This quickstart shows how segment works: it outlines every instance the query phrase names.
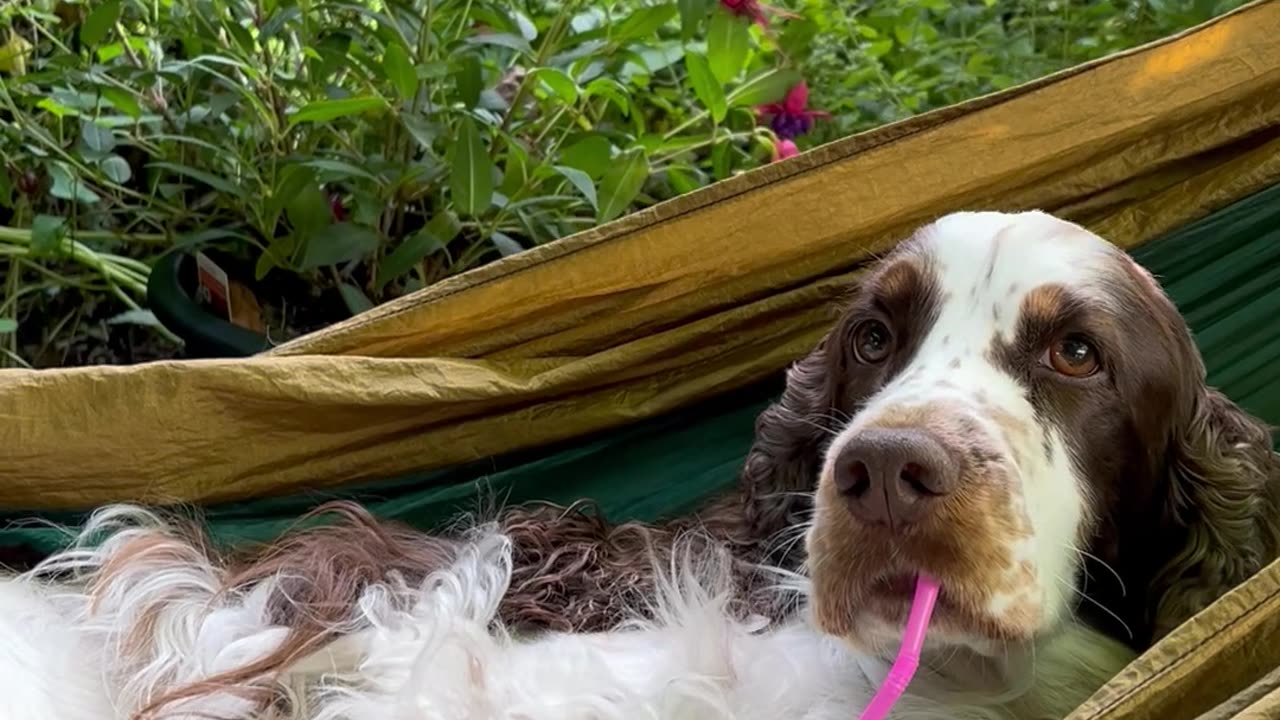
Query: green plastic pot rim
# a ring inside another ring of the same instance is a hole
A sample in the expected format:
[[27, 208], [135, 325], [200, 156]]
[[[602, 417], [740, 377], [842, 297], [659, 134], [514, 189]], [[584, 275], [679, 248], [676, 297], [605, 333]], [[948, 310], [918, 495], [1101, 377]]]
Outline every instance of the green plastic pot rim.
[[177, 250], [165, 254], [157, 262], [150, 273], [147, 285], [147, 299], [149, 307], [162, 324], [186, 343], [189, 355], [195, 357], [247, 357], [268, 349], [271, 345], [268, 337], [211, 314], [194, 300], [183, 288], [180, 278], [185, 263], [195, 262], [193, 253]]

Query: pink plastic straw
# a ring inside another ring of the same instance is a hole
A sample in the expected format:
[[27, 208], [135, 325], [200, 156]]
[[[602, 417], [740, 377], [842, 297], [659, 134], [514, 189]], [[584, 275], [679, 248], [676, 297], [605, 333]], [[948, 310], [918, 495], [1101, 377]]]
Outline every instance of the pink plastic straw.
[[940, 589], [939, 582], [922, 573], [917, 579], [913, 601], [900, 649], [886, 678], [867, 707], [860, 716], [859, 720], [882, 720], [896, 703], [912, 679], [918, 667], [926, 630]]

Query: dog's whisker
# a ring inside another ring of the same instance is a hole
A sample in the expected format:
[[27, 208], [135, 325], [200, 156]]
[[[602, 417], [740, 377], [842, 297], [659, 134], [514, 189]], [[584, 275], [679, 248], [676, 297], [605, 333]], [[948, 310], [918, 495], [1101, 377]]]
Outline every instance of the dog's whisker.
[[1098, 608], [1118, 623], [1130, 639], [1135, 639], [1135, 635], [1130, 627], [1120, 615], [1075, 586], [1075, 584], [1067, 581], [1056, 575], [1053, 577], [1066, 589]]
[[1086, 551], [1074, 545], [1066, 545], [1068, 549], [1084, 558], [1090, 559], [1094, 561], [1112, 575], [1116, 581], [1120, 589], [1121, 597], [1127, 597], [1127, 589], [1123, 579], [1119, 572], [1108, 563], [1097, 556]]

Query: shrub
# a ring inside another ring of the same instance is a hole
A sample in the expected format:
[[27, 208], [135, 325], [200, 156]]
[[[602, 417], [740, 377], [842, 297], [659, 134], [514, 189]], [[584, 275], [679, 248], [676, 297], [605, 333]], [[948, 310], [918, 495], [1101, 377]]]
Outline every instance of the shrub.
[[469, 269], [800, 151], [796, 142], [820, 142], [984, 94], [1177, 31], [1243, 3], [1239, 0], [779, 0], [774, 8], [753, 0], [134, 0], [33, 0], [0, 9], [0, 168], [0, 365], [128, 362], [175, 353], [142, 302], [150, 268], [164, 253], [206, 249], [239, 266], [269, 337], [286, 339]]
[[781, 45], [807, 77], [815, 104], [832, 112], [833, 122], [819, 127], [813, 140], [826, 141], [1003, 89], [1177, 33], [1244, 4], [1247, 0], [886, 0], [794, 0], [788, 6], [803, 17], [788, 23], [780, 38]]
[[[394, 0], [272, 1], [175, 0], [171, 3], [108, 0], [89, 6], [60, 4], [54, 13], [17, 9], [13, 22], [37, 38], [25, 72], [0, 93], [8, 181], [0, 189], [0, 204], [24, 233], [6, 232], [12, 266], [32, 272], [38, 262], [77, 260], [97, 271], [101, 283], [134, 309], [147, 266], [111, 251], [121, 245], [146, 256], [149, 249], [215, 247], [252, 265], [261, 301], [299, 275], [318, 297], [333, 290], [346, 308], [290, 317], [276, 306], [276, 339], [316, 327], [434, 281], [723, 178], [771, 157], [772, 132], [756, 126], [753, 106], [779, 100], [799, 78], [794, 70], [779, 67], [751, 20], [709, 2], [597, 3]], [[305, 306], [306, 297], [277, 299]], [[77, 241], [91, 252], [76, 256]]]

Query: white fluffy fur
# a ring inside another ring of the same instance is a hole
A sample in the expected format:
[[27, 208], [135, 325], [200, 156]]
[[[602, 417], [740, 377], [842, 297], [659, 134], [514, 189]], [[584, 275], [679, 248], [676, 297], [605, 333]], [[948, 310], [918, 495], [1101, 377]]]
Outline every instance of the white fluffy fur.
[[[154, 515], [133, 507], [109, 507], [93, 516], [73, 545], [26, 575], [0, 580], [0, 695], [26, 720], [124, 720], [132, 717], [159, 693], [241, 666], [272, 651], [284, 637], [285, 629], [268, 625], [264, 619], [265, 585], [247, 594], [217, 595], [224, 576], [200, 551], [172, 532]], [[251, 702], [227, 693], [214, 693], [175, 707], [165, 717], [237, 720], [262, 717]], [[100, 572], [131, 544], [145, 541], [148, 551], [128, 554], [129, 560], [103, 584]]]
[[[772, 629], [759, 622], [736, 622], [727, 611], [729, 566], [721, 558], [694, 560], [684, 553], [656, 600], [656, 619], [605, 633], [575, 635], [555, 633], [532, 639], [515, 639], [494, 627], [497, 603], [506, 589], [510, 562], [508, 542], [501, 535], [484, 535], [451, 568], [429, 579], [412, 603], [380, 590], [367, 596], [364, 609], [371, 629], [362, 635], [364, 656], [341, 680], [330, 678], [317, 720], [443, 720], [449, 718], [501, 718], [513, 720], [774, 720], [781, 718], [848, 720], [861, 712], [890, 666], [886, 660], [862, 655], [814, 629], [805, 616]], [[921, 672], [893, 716], [905, 720], [1016, 718], [1061, 718], [1129, 661], [1130, 652], [1078, 625], [1071, 624], [1036, 648], [1030, 658], [1004, 658], [997, 664], [946, 653], [925, 659]]]
[[10, 708], [11, 717], [27, 720], [99, 720], [115, 718], [105, 683], [91, 659], [96, 650], [78, 630], [69, 625], [67, 616], [44, 588], [15, 581], [0, 582], [0, 701]]
[[[375, 586], [359, 603], [366, 628], [298, 664], [278, 687], [307, 695], [293, 706], [290, 717], [309, 720], [451, 720], [488, 718], [518, 720], [850, 719], [857, 716], [888, 667], [886, 660], [861, 655], [815, 630], [804, 617], [778, 627], [733, 620], [727, 610], [727, 562], [681, 552], [654, 604], [656, 620], [597, 634], [513, 638], [494, 623], [512, 569], [509, 540], [491, 529], [479, 529], [452, 568], [429, 577], [422, 587]], [[125, 720], [158, 693], [230, 668], [275, 648], [283, 631], [264, 621], [261, 601], [271, 582], [240, 595], [217, 596], [220, 571], [141, 511], [121, 507], [100, 512], [84, 537], [113, 532], [104, 543], [91, 549], [84, 543], [52, 559], [45, 568], [69, 571], [70, 581], [43, 583], [38, 573], [0, 582], [0, 694], [23, 720]], [[946, 654], [930, 657], [894, 717], [912, 720], [1061, 717], [1127, 662], [1128, 652], [1079, 626], [1070, 625], [1035, 649], [1034, 657], [995, 663]], [[230, 692], [189, 700], [163, 717], [267, 718]], [[97, 573], [129, 544], [148, 535], [161, 550], [132, 554], [126, 570], [102, 585]], [[125, 644], [138, 618], [158, 609], [141, 643]]]

